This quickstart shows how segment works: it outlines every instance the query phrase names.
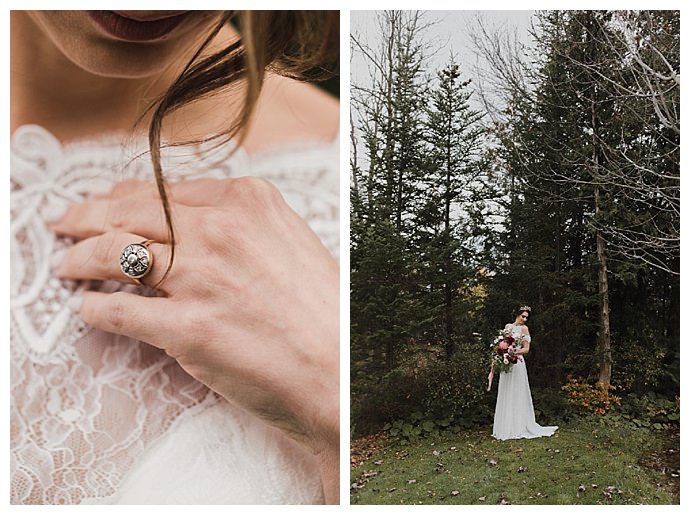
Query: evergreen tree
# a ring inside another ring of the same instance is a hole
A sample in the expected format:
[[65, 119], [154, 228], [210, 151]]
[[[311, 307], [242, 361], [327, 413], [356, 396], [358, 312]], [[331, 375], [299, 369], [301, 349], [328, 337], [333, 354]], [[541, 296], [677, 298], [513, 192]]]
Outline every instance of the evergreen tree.
[[[479, 181], [482, 132], [479, 123], [482, 114], [470, 108], [470, 80], [463, 81], [458, 66], [452, 58], [450, 63], [438, 73], [439, 84], [432, 93], [426, 127], [428, 171], [423, 178], [423, 203], [415, 219], [416, 245], [420, 256], [418, 261], [425, 267], [424, 282], [427, 289], [424, 302], [433, 320], [439, 320], [441, 331], [436, 335], [443, 345], [447, 358], [454, 354], [459, 322], [470, 307], [462, 302], [461, 293], [471, 288], [474, 263], [472, 257], [476, 254], [475, 243], [470, 236], [471, 211], [483, 184]], [[467, 337], [469, 332], [467, 328], [462, 336]]]
[[352, 169], [353, 178], [351, 218], [351, 324], [353, 360], [361, 360], [355, 370], [372, 368], [382, 372], [394, 369], [402, 345], [415, 330], [419, 305], [414, 296], [415, 275], [418, 269], [410, 248], [410, 224], [412, 209], [418, 197], [417, 180], [423, 161], [422, 118], [424, 111], [424, 44], [420, 34], [423, 29], [420, 14], [416, 12], [385, 11], [380, 18], [384, 44], [377, 54], [355, 40], [355, 47], [373, 63], [374, 74], [371, 86], [356, 89], [355, 109], [364, 144], [366, 169], [354, 162]]

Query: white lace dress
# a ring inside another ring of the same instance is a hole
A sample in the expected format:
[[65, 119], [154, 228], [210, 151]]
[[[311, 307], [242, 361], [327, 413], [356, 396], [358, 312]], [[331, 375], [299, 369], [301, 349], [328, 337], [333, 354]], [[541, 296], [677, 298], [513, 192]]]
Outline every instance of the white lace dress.
[[[533, 438], [552, 435], [559, 428], [555, 426], [541, 426], [536, 423], [524, 356], [519, 360], [508, 371], [500, 374], [493, 429], [493, 436], [500, 440], [527, 438]], [[522, 332], [520, 326], [509, 324], [507, 327], [515, 337], [520, 336]], [[529, 341], [531, 337], [524, 337]]]
[[[134, 177], [152, 180], [145, 144], [114, 137], [63, 146], [47, 131], [36, 126], [24, 126], [14, 133], [11, 144], [11, 504], [307, 504], [323, 502], [315, 460], [276, 430], [209, 391], [160, 350], [127, 338], [97, 331], [85, 325], [65, 306], [68, 299], [84, 287], [109, 291], [137, 288], [114, 282], [87, 284], [57, 279], [53, 271], [69, 242], [54, 236], [45, 222], [59, 219], [68, 204], [110, 189], [115, 182]], [[164, 149], [164, 171], [169, 182], [200, 177], [261, 176], [273, 182], [337, 256], [339, 229], [338, 146], [335, 142], [288, 148], [251, 157], [239, 151], [231, 155], [229, 145], [213, 151], [203, 146]]]

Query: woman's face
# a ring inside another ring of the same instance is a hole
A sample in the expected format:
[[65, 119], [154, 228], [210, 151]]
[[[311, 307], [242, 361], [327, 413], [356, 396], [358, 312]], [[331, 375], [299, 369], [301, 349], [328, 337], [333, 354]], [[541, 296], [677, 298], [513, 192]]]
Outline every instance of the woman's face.
[[518, 314], [516, 321], [517, 323], [522, 324], [526, 324], [529, 318], [529, 312], [527, 311], [522, 311], [522, 312]]
[[44, 35], [72, 62], [84, 70], [99, 76], [126, 78], [154, 77], [175, 61], [196, 42], [201, 40], [208, 30], [221, 16], [221, 11], [28, 11], [29, 15]]

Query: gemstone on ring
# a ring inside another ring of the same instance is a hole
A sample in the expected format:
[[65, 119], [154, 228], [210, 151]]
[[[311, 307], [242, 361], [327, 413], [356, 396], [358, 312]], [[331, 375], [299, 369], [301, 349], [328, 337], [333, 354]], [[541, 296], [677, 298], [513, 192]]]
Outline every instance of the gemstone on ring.
[[149, 251], [148, 246], [153, 240], [147, 240], [139, 244], [131, 244], [126, 246], [123, 250], [120, 257], [120, 266], [124, 275], [132, 279], [139, 279], [147, 274], [151, 269], [153, 261], [153, 256]]

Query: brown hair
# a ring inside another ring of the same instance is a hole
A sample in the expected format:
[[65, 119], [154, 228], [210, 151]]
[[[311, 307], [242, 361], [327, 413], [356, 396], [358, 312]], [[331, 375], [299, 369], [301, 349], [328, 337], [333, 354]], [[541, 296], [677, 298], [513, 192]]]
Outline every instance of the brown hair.
[[[239, 144], [243, 141], [250, 118], [259, 96], [266, 70], [300, 80], [324, 80], [337, 74], [339, 54], [339, 11], [223, 11], [222, 15], [179, 76], [163, 95], [150, 109], [152, 116], [149, 126], [148, 136], [154, 175], [163, 207], [171, 246], [171, 254], [166, 271], [159, 284], [165, 279], [172, 265], [175, 249], [175, 235], [170, 206], [161, 164], [161, 128], [164, 117], [185, 105], [208, 96], [233, 84], [242, 79], [246, 81], [244, 105], [229, 125], [225, 133], [208, 137], [204, 141], [222, 137], [222, 142], [237, 137]], [[239, 40], [213, 55], [202, 57], [203, 52], [226, 23], [232, 22], [237, 25], [241, 36]]]
[[531, 307], [523, 304], [521, 304], [521, 305], [512, 311], [512, 313], [513, 321], [520, 315], [524, 312], [528, 312], [528, 320], [531, 319]]

